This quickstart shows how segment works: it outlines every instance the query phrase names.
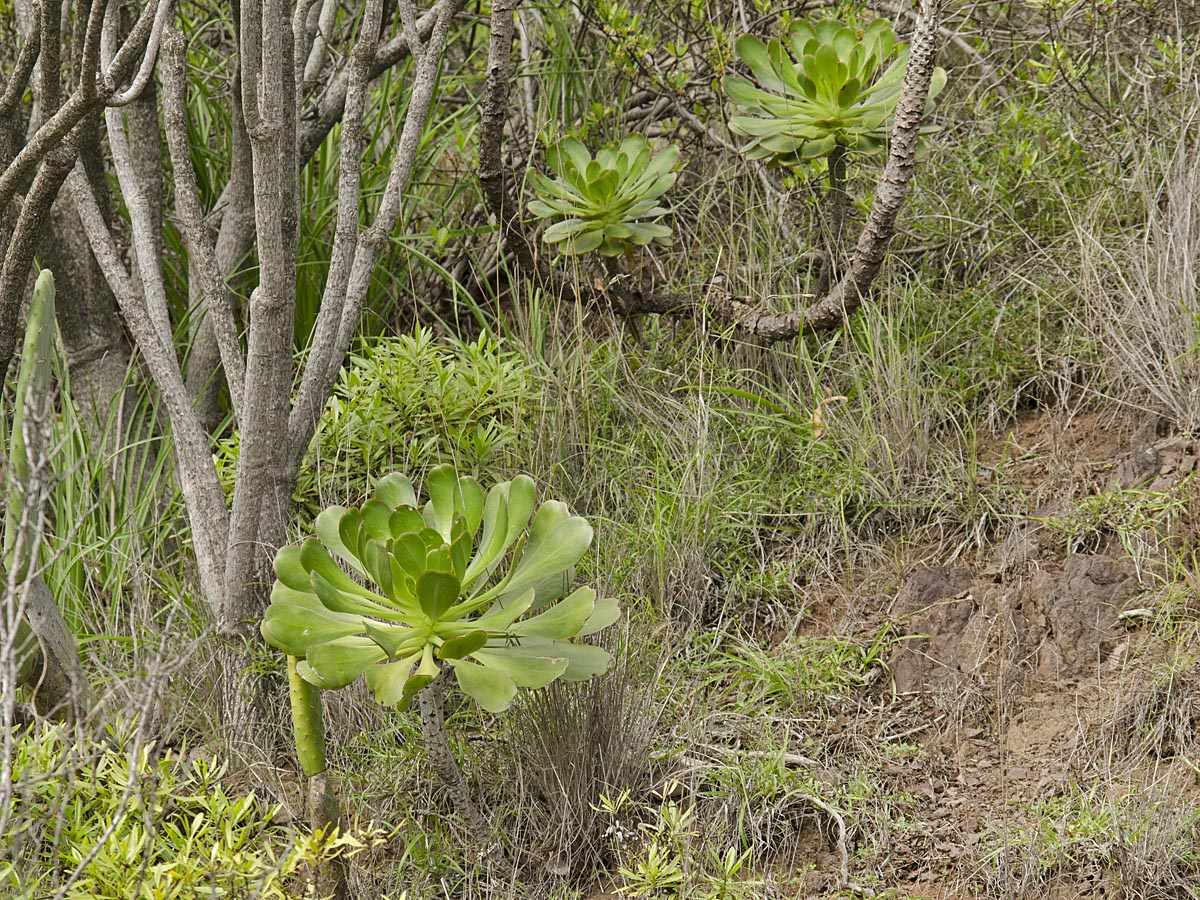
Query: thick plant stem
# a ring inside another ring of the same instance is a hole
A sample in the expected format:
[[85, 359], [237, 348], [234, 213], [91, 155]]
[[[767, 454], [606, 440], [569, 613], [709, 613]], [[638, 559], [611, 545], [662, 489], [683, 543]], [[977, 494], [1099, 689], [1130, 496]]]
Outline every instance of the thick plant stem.
[[849, 203], [846, 185], [846, 149], [838, 144], [827, 158], [829, 183], [825, 201], [826, 213], [826, 254], [821, 270], [816, 292], [819, 297], [825, 295], [834, 279], [839, 278], [845, 255], [845, 234]]
[[[302, 769], [307, 778], [305, 801], [312, 831], [327, 833], [341, 825], [340, 805], [335, 786], [327, 774], [325, 731], [319, 688], [306, 682], [298, 673], [296, 657], [288, 656], [287, 661], [293, 730], [297, 752]], [[330, 861], [324, 869], [314, 865], [309, 874], [309, 887], [313, 896], [331, 896], [337, 900], [343, 900], [349, 895], [345, 862], [339, 857]]]
[[444, 720], [444, 698], [448, 683], [444, 672], [418, 693], [423, 736], [430, 762], [438, 776], [448, 788], [457, 811], [466, 821], [476, 844], [482, 854], [497, 863], [506, 864], [507, 858], [501, 845], [493, 842], [490, 828], [485, 818], [471, 796], [449, 743]]
[[37, 279], [31, 304], [17, 381], [7, 479], [8, 502], [4, 521], [3, 562], [0, 566], [0, 593], [2, 597], [0, 627], [13, 639], [1, 642], [12, 656], [17, 682], [33, 694], [34, 707], [39, 714], [59, 720], [82, 722], [90, 708], [90, 692], [74, 640], [55, 603], [53, 594], [38, 574], [42, 541], [42, 508], [48, 488], [51, 421], [54, 409], [52, 382], [55, 324], [55, 286], [52, 274], [44, 269]]

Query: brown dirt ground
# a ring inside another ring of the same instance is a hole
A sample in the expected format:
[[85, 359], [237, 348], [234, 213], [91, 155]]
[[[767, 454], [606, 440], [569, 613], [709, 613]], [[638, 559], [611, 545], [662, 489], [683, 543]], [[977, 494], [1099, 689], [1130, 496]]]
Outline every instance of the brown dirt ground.
[[[1200, 822], [1200, 668], [1198, 664], [1196, 580], [1169, 592], [1162, 568], [1129, 559], [1130, 543], [1103, 526], [1075, 534], [1047, 521], [1068, 516], [1077, 503], [1099, 493], [1135, 488], [1178, 499], [1169, 539], [1158, 548], [1187, 552], [1196, 541], [1197, 492], [1191, 487], [1200, 441], [1163, 434], [1155, 422], [1128, 422], [1093, 414], [1073, 417], [1030, 416], [989, 447], [990, 477], [1017, 480], [1029, 506], [990, 551], [967, 563], [941, 567], [935, 559], [913, 566], [896, 594], [880, 598], [901, 636], [887, 663], [896, 698], [877, 712], [876, 734], [907, 735], [915, 749], [881, 766], [889, 788], [912, 799], [899, 805], [906, 821], [887, 835], [883, 851], [864, 833], [851, 838], [852, 876], [867, 875], [877, 895], [905, 898], [1032, 897], [1199, 898], [1200, 882]], [[839, 878], [835, 843], [824, 828], [813, 846], [815, 868], [795, 897], [851, 896]], [[1159, 677], [1169, 668], [1180, 673], [1167, 684]], [[837, 619], [833, 606], [822, 619]]]

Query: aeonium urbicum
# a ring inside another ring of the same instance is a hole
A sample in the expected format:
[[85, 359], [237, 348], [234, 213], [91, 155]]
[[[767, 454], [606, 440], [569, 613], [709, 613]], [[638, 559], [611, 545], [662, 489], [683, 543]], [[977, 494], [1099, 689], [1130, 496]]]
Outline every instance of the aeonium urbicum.
[[344, 687], [363, 675], [379, 703], [407, 708], [414, 695], [448, 666], [464, 691], [488, 711], [499, 712], [510, 706], [518, 688], [540, 688], [559, 678], [581, 681], [606, 670], [611, 657], [603, 648], [571, 640], [592, 634], [616, 621], [620, 613], [615, 599], [597, 599], [594, 589], [583, 586], [569, 593], [574, 567], [592, 541], [592, 526], [553, 499], [537, 506], [534, 481], [522, 475], [484, 491], [473, 478], [459, 477], [451, 466], [439, 466], [426, 479], [427, 502], [420, 506], [412, 483], [404, 475], [392, 474], [378, 481], [373, 497], [358, 508], [330, 507], [315, 519], [316, 536], [278, 551], [274, 564], [277, 577], [261, 630], [266, 642], [296, 659], [296, 672], [309, 684], [326, 690]]
[[[736, 52], [752, 73], [754, 81], [730, 75], [723, 78], [723, 89], [739, 110], [728, 124], [733, 132], [753, 139], [745, 151], [750, 158], [770, 160], [787, 167], [846, 150], [870, 153], [882, 150], [899, 97], [910, 49], [898, 42], [890, 23], [876, 18], [861, 34], [831, 17], [812, 25], [801, 20], [792, 24], [784, 42], [775, 39], [765, 42], [750, 34], [737, 40]], [[938, 67], [933, 71], [926, 113], [946, 83], [946, 72]], [[922, 125], [922, 134], [934, 128]]]
[[635, 247], [657, 244], [669, 245], [672, 229], [660, 220], [670, 212], [659, 200], [676, 182], [679, 148], [670, 145], [657, 154], [644, 136], [632, 134], [617, 145], [602, 146], [593, 157], [580, 141], [568, 137], [546, 151], [546, 162], [556, 177], [552, 178], [531, 170], [527, 178], [537, 198], [527, 205], [532, 215], [552, 222], [543, 233], [543, 241], [554, 246], [567, 255], [580, 255], [595, 251], [606, 258], [624, 255], [630, 260]]

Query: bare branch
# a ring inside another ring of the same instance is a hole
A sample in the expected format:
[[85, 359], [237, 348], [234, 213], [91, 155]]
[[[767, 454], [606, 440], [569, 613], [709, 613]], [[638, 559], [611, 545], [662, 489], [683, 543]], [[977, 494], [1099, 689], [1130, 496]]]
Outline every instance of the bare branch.
[[[305, 120], [299, 141], [299, 157], [302, 162], [310, 159], [334, 125], [342, 118], [348, 91], [349, 72], [347, 67], [333, 77], [317, 105], [315, 114]], [[399, 35], [379, 47], [370, 71], [370, 81], [410, 56], [409, 44], [403, 35]], [[416, 31], [421, 40], [428, 41], [443, 4], [443, 0], [417, 19]]]
[[38, 29], [41, 34], [41, 59], [38, 73], [37, 96], [42, 119], [48, 118], [62, 104], [61, 71], [61, 38], [62, 0], [43, 0], [40, 11], [40, 20]]
[[157, 332], [163, 346], [173, 348], [173, 330], [170, 320], [159, 255], [156, 251], [157, 232], [154, 228], [149, 201], [145, 188], [138, 180], [132, 153], [125, 131], [122, 110], [111, 106], [105, 113], [109, 143], [120, 189], [129, 213], [131, 227], [132, 249], [142, 287], [146, 311]]
[[325, 63], [328, 44], [328, 37], [336, 23], [336, 16], [339, 4], [337, 0], [323, 0], [318, 18], [310, 32], [306, 33], [306, 41], [310, 48], [304, 70], [302, 83], [306, 89], [315, 82]]
[[188, 246], [189, 258], [199, 274], [209, 317], [215, 334], [229, 387], [235, 418], [240, 422], [245, 378], [245, 365], [238, 336], [235, 313], [238, 301], [226, 284], [218, 266], [215, 248], [206, 228], [189, 146], [186, 113], [186, 40], [180, 31], [170, 26], [164, 36], [162, 76], [165, 132], [175, 177], [176, 206], [181, 218]]
[[21, 48], [15, 67], [3, 94], [0, 98], [0, 120], [11, 115], [27, 87], [39, 55], [41, 34], [40, 29], [35, 29]]
[[347, 289], [359, 241], [359, 216], [361, 157], [364, 148], [363, 119], [365, 112], [370, 65], [375, 56], [383, 5], [382, 0], [368, 0], [358, 38], [350, 59], [350, 76], [343, 123], [339, 163], [338, 204], [330, 266], [315, 327], [300, 393], [301, 399], [306, 396], [305, 385], [317, 384], [308, 372], [323, 374], [345, 350], [337, 344], [346, 298]]
[[568, 289], [573, 297], [575, 291], [556, 275], [537, 252], [525, 228], [521, 210], [512, 190], [502, 156], [504, 129], [507, 122], [511, 75], [511, 55], [514, 27], [514, 11], [521, 0], [496, 0], [492, 10], [487, 77], [482, 110], [478, 177], [490, 212], [497, 220], [502, 237], [515, 254], [520, 267], [531, 275], [536, 275], [542, 283], [556, 284], [555, 294]]
[[74, 163], [74, 149], [67, 144], [54, 149], [43, 161], [21, 208], [3, 263], [3, 272], [0, 278], [0, 372], [7, 371], [16, 347], [20, 302], [27, 283], [38, 243], [49, 216], [50, 209], [62, 185]]
[[[150, 13], [157, 8], [148, 4], [107, 72], [100, 76], [105, 85], [105, 91], [98, 98], [94, 93], [94, 88], [85, 88], [90, 77], [86, 69], [81, 76], [83, 82], [65, 103], [36, 132], [0, 175], [0, 210], [6, 209], [18, 189], [53, 148], [58, 145], [77, 124], [110, 96], [116, 93], [115, 85], [126, 79], [140, 58], [156, 18]], [[99, 42], [99, 29], [95, 35], [95, 43]], [[92, 8], [103, 8], [103, 1]], [[166, 4], [172, 0], [160, 0]]]
[[104, 23], [108, 7], [108, 0], [94, 0], [89, 10], [87, 24], [81, 39], [81, 51], [79, 55], [81, 79], [79, 89], [81, 94], [90, 101], [96, 99], [97, 81], [92, 75], [97, 72]]
[[181, 487], [191, 522], [199, 575], [204, 595], [216, 609], [222, 605], [225, 594], [223, 568], [227, 545], [228, 517], [223, 490], [217, 478], [210, 451], [208, 439], [192, 407], [173, 348], [163, 345], [122, 261], [120, 253], [104, 220], [89, 182], [81, 167], [75, 166], [67, 180], [67, 188], [78, 212], [93, 253], [114, 293], [127, 325], [159, 390], [171, 422]]
[[297, 88], [298, 103], [302, 102], [304, 79], [304, 67], [307, 59], [308, 33], [307, 25], [311, 12], [316, 6], [318, 0], [300, 0], [296, 4], [292, 22], [292, 32], [296, 41], [300, 41], [300, 36], [304, 35], [304, 42], [298, 46], [294, 55], [296, 68], [293, 78]]
[[[115, 91], [104, 100], [107, 107], [118, 107], [127, 105], [139, 97], [151, 80], [163, 32], [172, 15], [175, 0], [158, 0], [158, 2], [142, 56], [141, 66], [127, 89], [119, 92]], [[121, 57], [119, 53], [110, 70], [116, 71]], [[120, 53], [125, 53], [132, 46], [128, 40]], [[151, 7], [148, 3], [143, 12], [142, 19]], [[115, 75], [111, 80], [114, 85], [119, 82]]]
[[817, 331], [839, 326], [846, 317], [860, 306], [884, 259], [915, 168], [915, 157], [934, 67], [937, 29], [937, 0], [923, 0], [896, 109], [889, 155], [865, 225], [859, 239], [847, 273], [828, 295], [804, 312], [804, 330]]
[[260, 281], [250, 297], [240, 454], [231, 512], [225, 572], [226, 593], [218, 613], [218, 630], [228, 641], [258, 640], [255, 624], [261, 615], [263, 594], [256, 586], [275, 540], [282, 540], [283, 509], [263, 517], [264, 504], [274, 501], [288, 454], [285, 440], [292, 382], [292, 343], [294, 326], [299, 207], [296, 137], [297, 132], [295, 42], [287, 0], [264, 0], [260, 11], [254, 3], [243, 4], [242, 60], [243, 66], [242, 96], [252, 151]]
[[412, 173], [450, 30], [451, 21], [461, 6], [462, 0], [440, 0], [429, 12], [437, 16], [414, 75], [411, 96], [389, 176], [374, 223], [359, 236], [340, 314], [340, 320], [332, 345], [315, 348], [305, 368], [297, 399], [288, 422], [290, 454], [289, 473], [297, 471], [340, 367], [342, 356], [352, 337], [378, 256], [388, 241], [402, 210], [402, 194]]

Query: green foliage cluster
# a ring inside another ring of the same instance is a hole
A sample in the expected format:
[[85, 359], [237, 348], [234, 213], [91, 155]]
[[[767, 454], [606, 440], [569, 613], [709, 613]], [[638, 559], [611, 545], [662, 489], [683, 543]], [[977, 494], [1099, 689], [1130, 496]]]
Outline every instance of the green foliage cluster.
[[[711, 847], [701, 854], [695, 840], [698, 834], [694, 807], [684, 807], [671, 799], [652, 809], [640, 809], [627, 790], [614, 797], [601, 796], [598, 808], [611, 823], [607, 831], [616, 846], [616, 856], [623, 861], [618, 868], [619, 895], [630, 898], [689, 897], [698, 900], [745, 900], [762, 895], [763, 882], [744, 871], [752, 861], [753, 852], [728, 846], [723, 853]], [[640, 819], [635, 828], [630, 823], [635, 819]]]
[[193, 900], [197, 897], [256, 897], [265, 900], [292, 900], [302, 895], [297, 877], [306, 867], [364, 846], [354, 835], [308, 835], [292, 831], [278, 821], [279, 808], [264, 805], [254, 793], [233, 797], [222, 784], [225, 768], [199, 758], [188, 763], [182, 754], [159, 754], [146, 745], [127, 753], [106, 742], [81, 747], [58, 729], [19, 732], [12, 744], [12, 796], [3, 815], [7, 825], [0, 837], [0, 895], [27, 900], [50, 895], [63, 884], [50, 878], [73, 879], [62, 895], [68, 900]]
[[658, 199], [675, 184], [680, 151], [673, 145], [655, 155], [649, 142], [640, 135], [631, 135], [615, 147], [609, 145], [598, 150], [594, 158], [580, 141], [568, 137], [546, 151], [547, 164], [557, 176], [552, 179], [532, 169], [527, 177], [538, 198], [527, 205], [531, 214], [554, 222], [543, 232], [543, 240], [568, 255], [579, 255], [595, 251], [606, 257], [631, 254], [634, 247], [655, 244], [670, 245], [671, 227], [658, 221], [669, 212]]
[[373, 497], [358, 510], [332, 506], [316, 518], [317, 537], [279, 551], [275, 560], [276, 582], [262, 628], [266, 642], [299, 660], [295, 669], [306, 682], [321, 688], [342, 688], [364, 674], [379, 703], [406, 708], [415, 694], [437, 677], [443, 665], [451, 667], [461, 688], [485, 709], [496, 713], [510, 706], [518, 687], [538, 689], [557, 679], [583, 680], [606, 670], [610, 657], [601, 647], [569, 642], [612, 625], [619, 615], [617, 603], [584, 586], [567, 595], [576, 563], [592, 542], [592, 527], [558, 501], [545, 501], [535, 511], [536, 489], [526, 475], [494, 486], [485, 494], [474, 478], [459, 478], [450, 465], [433, 469], [426, 482], [428, 501], [420, 506], [411, 481], [397, 474], [380, 479]]
[[[353, 502], [366, 496], [371, 482], [381, 472], [400, 470], [419, 475], [440, 464], [452, 464], [460, 471], [495, 477], [505, 471], [508, 453], [521, 431], [523, 416], [541, 401], [534, 377], [536, 366], [527, 356], [484, 334], [471, 342], [436, 338], [431, 328], [421, 326], [408, 335], [364, 342], [343, 372], [320, 421], [310, 454], [299, 479], [297, 495], [308, 518], [317, 515], [328, 496]], [[237, 437], [222, 442], [217, 451], [218, 472], [231, 492], [238, 450]]]
[[314, 497], [318, 474], [321, 485], [344, 487], [346, 497], [363, 497], [370, 477], [395, 469], [419, 474], [441, 464], [453, 464], [459, 471], [493, 475], [502, 469], [504, 454], [519, 433], [523, 411], [538, 401], [531, 360], [486, 334], [471, 342], [437, 339], [430, 328], [421, 326], [408, 335], [366, 343], [352, 357], [327, 406], [318, 428], [312, 481], [300, 487], [302, 496]]
[[[875, 19], [861, 35], [835, 19], [824, 19], [814, 26], [804, 21], [794, 22], [787, 35], [788, 47], [778, 40], [763, 41], [750, 34], [736, 41], [737, 54], [753, 73], [757, 85], [735, 75], [723, 78], [725, 92], [742, 113], [730, 118], [730, 130], [753, 139], [744, 152], [751, 158], [769, 160], [788, 167], [831, 154], [838, 147], [869, 154], [883, 149], [889, 124], [898, 101], [909, 50], [897, 41], [891, 25], [884, 19]], [[946, 83], [946, 73], [938, 67], [931, 83], [927, 112]], [[924, 125], [922, 131], [929, 132], [934, 126]]]

